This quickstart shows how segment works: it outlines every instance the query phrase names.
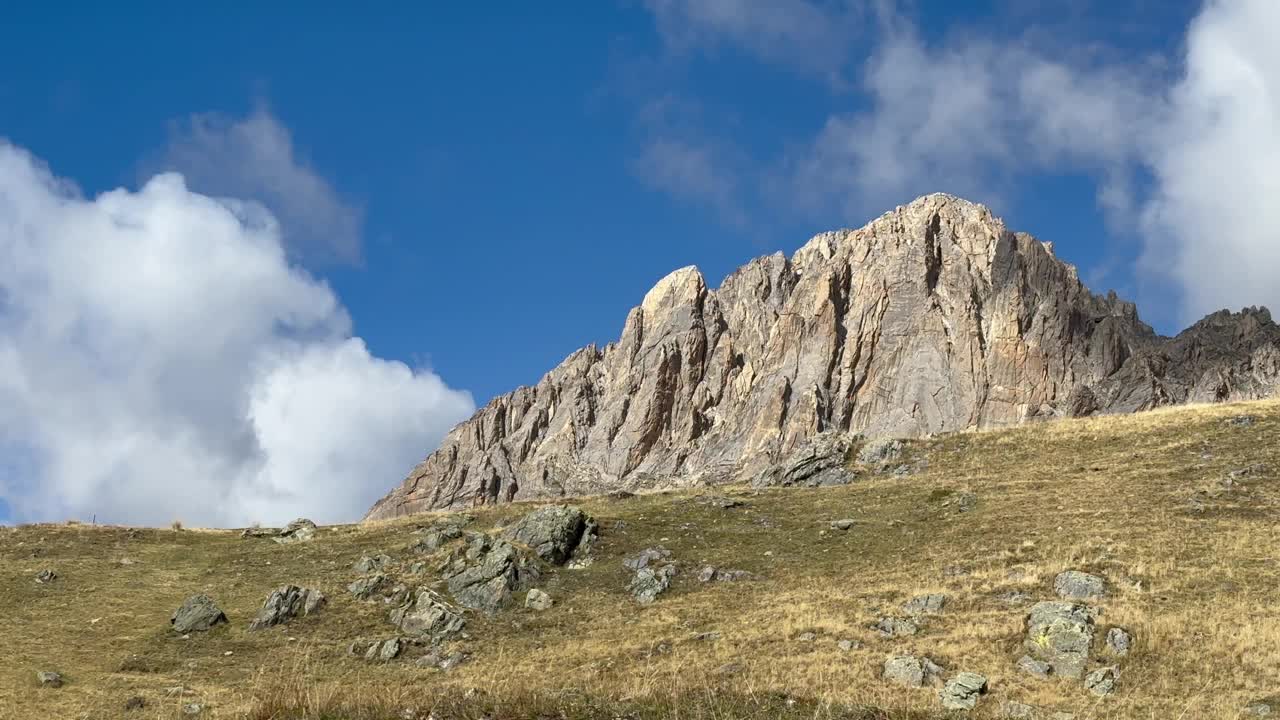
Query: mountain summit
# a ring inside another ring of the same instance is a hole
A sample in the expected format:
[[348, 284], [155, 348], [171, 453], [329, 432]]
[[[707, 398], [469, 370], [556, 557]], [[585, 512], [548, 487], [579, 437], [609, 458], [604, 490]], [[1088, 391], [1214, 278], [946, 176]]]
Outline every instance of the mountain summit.
[[1138, 411], [1176, 403], [1253, 399], [1272, 394], [1280, 384], [1280, 330], [1265, 309], [1214, 313], [1174, 338], [1161, 337], [1139, 319], [1134, 304], [1093, 294], [1080, 282], [1076, 269], [1055, 257], [1050, 244], [1008, 229], [987, 208], [949, 195], [934, 193], [887, 213], [860, 229], [822, 233], [788, 258], [781, 253], [752, 260], [711, 291], [696, 267], [681, 268], [659, 281], [629, 314], [618, 342], [576, 351], [538, 383], [496, 398], [453, 431], [401, 484], [369, 509], [367, 520], [427, 510], [631, 489], [745, 480], [819, 432], [836, 431], [902, 438], [1058, 417]]

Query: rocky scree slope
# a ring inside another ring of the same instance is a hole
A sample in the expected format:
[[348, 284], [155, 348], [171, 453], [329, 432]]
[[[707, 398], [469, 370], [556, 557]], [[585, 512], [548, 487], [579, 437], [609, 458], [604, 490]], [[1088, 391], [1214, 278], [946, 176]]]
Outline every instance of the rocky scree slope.
[[1005, 426], [1043, 418], [1138, 411], [1175, 403], [1256, 399], [1273, 393], [1280, 381], [1280, 330], [1264, 308], [1212, 314], [1174, 338], [1161, 337], [1139, 319], [1134, 304], [1093, 294], [1081, 283], [1074, 267], [1054, 257], [1051, 245], [1008, 229], [986, 207], [938, 193], [897, 208], [860, 229], [822, 233], [788, 258], [780, 253], [753, 260], [710, 290], [696, 267], [681, 268], [661, 280], [629, 314], [617, 343], [578, 350], [536, 384], [496, 398], [453, 431], [401, 484], [369, 509], [367, 520], [416, 512], [547, 497], [746, 480], [819, 433], [832, 431], [890, 437], [912, 437], [971, 428]]

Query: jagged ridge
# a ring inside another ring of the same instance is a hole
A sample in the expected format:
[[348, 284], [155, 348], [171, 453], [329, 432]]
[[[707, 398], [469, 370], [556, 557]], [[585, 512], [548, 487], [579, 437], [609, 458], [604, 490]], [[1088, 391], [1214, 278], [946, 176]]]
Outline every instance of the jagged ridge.
[[1139, 319], [1134, 304], [1088, 292], [1073, 267], [1055, 258], [1050, 245], [1009, 230], [984, 207], [949, 195], [935, 193], [898, 208], [859, 229], [819, 234], [788, 259], [781, 253], [752, 260], [711, 291], [696, 268], [686, 266], [662, 279], [629, 314], [618, 342], [577, 351], [533, 386], [496, 398], [449, 434], [440, 447], [366, 514], [370, 520], [430, 509], [639, 488], [748, 479], [772, 460], [818, 432], [837, 430], [900, 438], [1061, 416], [1136, 411], [1173, 403], [1251, 399], [1274, 393], [1280, 378], [1280, 331], [1265, 309], [1214, 313], [1174, 338], [1161, 337]]

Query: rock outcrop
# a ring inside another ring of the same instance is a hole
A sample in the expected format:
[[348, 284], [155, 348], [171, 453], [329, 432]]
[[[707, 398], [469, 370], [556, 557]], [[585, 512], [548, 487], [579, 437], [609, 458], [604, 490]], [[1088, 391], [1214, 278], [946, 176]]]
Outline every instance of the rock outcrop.
[[[893, 210], [860, 229], [822, 233], [788, 258], [780, 253], [752, 261], [711, 290], [695, 267], [681, 268], [661, 280], [629, 314], [617, 343], [578, 350], [536, 384], [496, 398], [449, 434], [440, 447], [366, 514], [371, 519], [444, 508], [754, 478], [822, 432], [859, 433], [871, 438], [904, 438], [971, 428], [1004, 426], [1053, 417], [1129, 412], [1180, 402], [1252, 399], [1272, 394], [1280, 377], [1280, 330], [1265, 309], [1214, 313], [1174, 338], [1161, 337], [1139, 319], [1133, 304], [1091, 293], [1049, 246], [1024, 233], [1011, 232], [983, 206], [938, 193]], [[801, 483], [828, 483], [831, 472], [800, 462]]]

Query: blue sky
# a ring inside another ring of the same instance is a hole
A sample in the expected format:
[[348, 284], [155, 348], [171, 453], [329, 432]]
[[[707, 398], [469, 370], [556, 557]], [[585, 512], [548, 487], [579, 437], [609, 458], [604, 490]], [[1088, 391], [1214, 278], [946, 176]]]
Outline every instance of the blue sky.
[[[605, 0], [569, 3], [408, 4], [382, 8], [273, 2], [252, 10], [136, 5], [128, 12], [87, 2], [9, 10], [0, 64], [21, 70], [0, 76], [0, 136], [81, 189], [85, 202], [120, 186], [134, 193], [157, 171], [178, 170], [192, 193], [257, 201], [277, 219], [290, 264], [327, 285], [350, 321], [327, 315], [321, 326], [289, 331], [361, 338], [371, 360], [399, 361], [482, 404], [494, 395], [535, 381], [573, 349], [615, 339], [627, 311], [659, 277], [678, 267], [696, 263], [713, 283], [752, 256], [795, 249], [817, 231], [855, 225], [927, 191], [950, 191], [988, 204], [1012, 226], [1053, 242], [1096, 291], [1119, 290], [1162, 332], [1175, 332], [1206, 308], [1267, 302], [1257, 276], [1201, 288], [1191, 280], [1206, 269], [1191, 248], [1228, 200], [1193, 207], [1182, 199], [1204, 195], [1184, 182], [1199, 155], [1168, 163], [1169, 149], [1206, 135], [1194, 100], [1237, 89], [1228, 82], [1202, 88], [1186, 78], [1197, 16], [1204, 28], [1206, 69], [1239, 37], [1275, 19], [1266, 2], [1120, 1], [860, 2], [856, 0]], [[18, 437], [13, 466], [57, 464], [58, 442]], [[0, 499], [30, 517], [47, 512], [11, 479]], [[1232, 252], [1276, 243], [1251, 224], [1222, 230], [1246, 237]], [[396, 457], [421, 457], [442, 431], [434, 426]], [[1276, 136], [1273, 114], [1240, 132]], [[1245, 57], [1264, 71], [1276, 70], [1275, 56]], [[440, 420], [446, 427], [470, 407], [455, 406]], [[388, 488], [398, 477], [376, 477], [369, 488]], [[73, 503], [47, 513], [82, 511]], [[1248, 176], [1230, 164], [1221, 173]]]

